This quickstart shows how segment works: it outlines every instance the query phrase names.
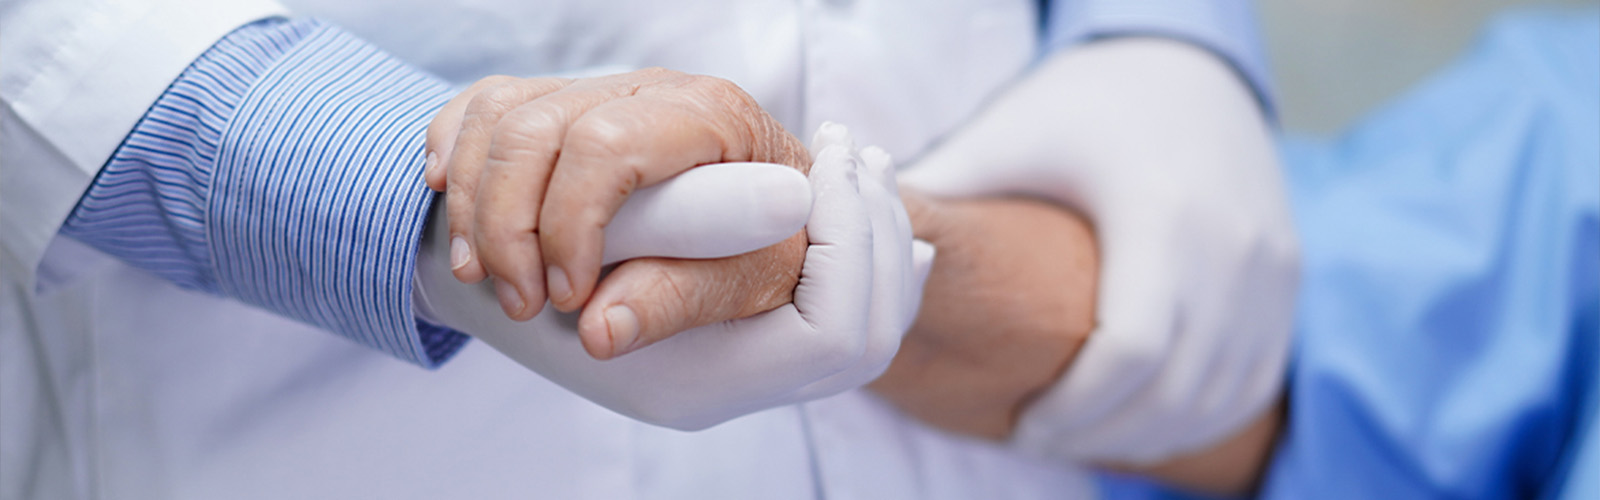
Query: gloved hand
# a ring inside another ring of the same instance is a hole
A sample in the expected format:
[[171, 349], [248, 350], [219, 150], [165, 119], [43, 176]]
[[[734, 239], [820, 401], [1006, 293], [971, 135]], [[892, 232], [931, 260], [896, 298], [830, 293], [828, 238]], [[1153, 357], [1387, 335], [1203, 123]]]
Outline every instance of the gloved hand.
[[1012, 439], [1017, 446], [1062, 457], [1106, 463], [1146, 464], [1209, 445], [1231, 435], [1267, 408], [1283, 384], [1298, 277], [1298, 251], [1284, 185], [1267, 127], [1252, 95], [1227, 66], [1207, 52], [1179, 42], [1154, 39], [1123, 39], [1093, 43], [1053, 55], [900, 177], [902, 183], [936, 196], [967, 197], [1013, 194], [1036, 196], [1085, 212], [1094, 224], [1103, 255], [1096, 328], [1060, 381], [1027, 408]]
[[625, 356], [602, 362], [587, 355], [578, 337], [573, 316], [547, 308], [529, 322], [516, 322], [504, 316], [488, 283], [462, 284], [450, 272], [448, 223], [436, 208], [418, 258], [416, 300], [421, 316], [479, 338], [530, 369], [596, 403], [645, 422], [686, 430], [703, 428], [759, 410], [823, 397], [865, 384], [884, 370], [915, 314], [933, 247], [912, 242], [908, 220], [893, 187], [894, 169], [887, 155], [871, 149], [856, 155], [844, 128], [825, 124], [812, 145], [816, 149], [807, 192], [798, 172], [785, 166], [713, 165], [699, 167], [631, 196], [605, 230], [607, 263], [643, 256], [710, 258], [757, 249], [783, 239], [803, 222], [810, 241], [793, 303], [749, 318], [727, 321], [685, 331]]
[[599, 284], [604, 228], [634, 189], [651, 185], [700, 164], [749, 161], [779, 163], [803, 170], [811, 163], [804, 146], [736, 85], [724, 79], [653, 68], [621, 74], [579, 79], [489, 77], [478, 82], [442, 107], [429, 127], [427, 180], [434, 189], [448, 192], [454, 274], [466, 283], [493, 276], [504, 312], [514, 319], [531, 319], [547, 301], [564, 312], [585, 308], [579, 329], [592, 355], [602, 359], [622, 355], [678, 330], [767, 311], [789, 301], [806, 246], [802, 235], [761, 250], [759, 255], [743, 256], [739, 268], [720, 283], [739, 278], [749, 286], [689, 314], [652, 315], [626, 300], [628, 294], [649, 295], [672, 292], [673, 276], [696, 271], [657, 267], [646, 272], [634, 264], [614, 269], [607, 283]]

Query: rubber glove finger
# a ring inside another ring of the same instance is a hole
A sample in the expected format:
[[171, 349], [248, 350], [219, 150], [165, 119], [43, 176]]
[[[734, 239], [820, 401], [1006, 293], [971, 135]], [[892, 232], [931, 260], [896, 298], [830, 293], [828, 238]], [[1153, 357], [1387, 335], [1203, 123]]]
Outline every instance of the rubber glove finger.
[[865, 201], [873, 230], [873, 256], [872, 269], [873, 281], [872, 310], [869, 314], [866, 349], [861, 360], [849, 375], [840, 378], [837, 383], [852, 387], [864, 384], [880, 375], [887, 367], [897, 351], [907, 323], [904, 318], [909, 305], [903, 298], [909, 291], [911, 272], [911, 236], [908, 222], [902, 223], [904, 209], [897, 196], [891, 195], [881, 180], [892, 179], [892, 166], [880, 165], [874, 166], [862, 160], [858, 171], [863, 180], [860, 184], [862, 196]]
[[902, 330], [908, 329], [914, 320], [921, 297], [922, 286], [932, 264], [933, 246], [921, 241], [921, 249], [916, 248], [916, 242], [912, 242], [913, 230], [906, 208], [900, 200], [894, 161], [890, 154], [880, 148], [873, 146], [861, 149], [860, 156], [868, 170], [892, 199], [892, 218], [894, 222], [894, 241], [904, 241], [913, 246], [903, 269], [899, 276], [901, 291], [898, 295], [900, 324], [898, 328]]
[[856, 147], [847, 127], [841, 124], [825, 120], [814, 134], [808, 150], [813, 157], [819, 155], [821, 151], [833, 146], [838, 146], [847, 151], [855, 151]]
[[604, 264], [648, 256], [705, 259], [733, 256], [778, 243], [803, 230], [811, 208], [811, 187], [807, 177], [789, 166], [763, 163], [727, 163], [700, 166], [656, 185], [637, 190], [625, 203], [605, 229]]
[[843, 147], [836, 146], [820, 151], [809, 175], [813, 196], [811, 215], [805, 230], [810, 242], [794, 300], [795, 305], [809, 324], [821, 335], [854, 345], [857, 352], [865, 347], [860, 333], [867, 323], [872, 287], [872, 230], [867, 207], [860, 193], [859, 178], [854, 159]]
[[[803, 400], [823, 397], [861, 386], [883, 374], [897, 352], [908, 322], [903, 317], [908, 306], [901, 298], [907, 287], [906, 277], [911, 273], [912, 248], [908, 225], [904, 234], [898, 228], [897, 215], [903, 215], [904, 209], [897, 196], [892, 196], [879, 180], [884, 176], [881, 165], [875, 169], [858, 160], [857, 174], [862, 178], [857, 188], [867, 212], [868, 226], [872, 228], [871, 260], [868, 272], [873, 276], [868, 300], [870, 307], [864, 328], [857, 333], [863, 339], [862, 355], [846, 369], [810, 384], [796, 392], [795, 397]], [[825, 156], [841, 150], [842, 146], [834, 145], [823, 151]]]

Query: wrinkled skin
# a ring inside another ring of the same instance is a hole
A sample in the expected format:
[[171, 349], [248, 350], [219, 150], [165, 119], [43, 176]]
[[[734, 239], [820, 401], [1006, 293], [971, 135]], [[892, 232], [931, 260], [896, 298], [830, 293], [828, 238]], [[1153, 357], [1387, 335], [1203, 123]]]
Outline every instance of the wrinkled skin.
[[806, 172], [811, 162], [804, 145], [761, 109], [754, 99], [727, 80], [654, 68], [617, 75], [585, 79], [489, 77], [476, 83], [441, 109], [430, 127], [427, 181], [435, 190], [446, 191], [452, 238], [452, 269], [458, 279], [471, 283], [494, 277], [503, 310], [513, 319], [528, 320], [540, 311], [546, 299], [561, 311], [583, 310], [578, 326], [585, 348], [597, 359], [613, 358], [693, 327], [756, 314], [790, 302], [807, 246], [803, 233], [760, 251], [718, 260], [638, 259], [621, 264], [599, 283], [604, 227], [633, 190], [657, 183], [694, 166], [711, 163], [749, 161], [786, 164]]

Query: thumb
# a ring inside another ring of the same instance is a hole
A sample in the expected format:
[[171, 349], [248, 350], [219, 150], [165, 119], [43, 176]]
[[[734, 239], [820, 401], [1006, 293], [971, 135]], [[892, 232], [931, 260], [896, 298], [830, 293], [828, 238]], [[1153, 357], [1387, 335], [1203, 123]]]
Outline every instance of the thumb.
[[694, 260], [645, 258], [630, 260], [618, 266], [599, 285], [578, 321], [579, 335], [586, 350], [596, 359], [609, 359], [629, 353], [686, 330], [725, 320], [752, 316], [789, 302], [798, 271], [798, 263], [805, 257], [806, 245], [805, 234], [795, 233], [790, 239], [764, 250], [716, 260]]
[[[845, 146], [836, 144], [817, 155], [808, 180], [814, 198], [805, 233], [768, 249], [714, 261], [636, 259], [621, 264], [600, 284], [579, 319], [579, 334], [587, 351], [597, 359], [607, 359], [630, 352], [690, 328], [729, 319], [747, 317], [790, 301], [786, 294], [809, 294], [809, 300], [795, 299], [801, 313], [823, 316], [806, 318], [818, 331], [841, 336], [867, 319], [866, 299], [871, 289], [871, 233], [860, 197], [855, 163]], [[773, 278], [796, 278], [785, 273], [803, 266], [807, 277], [800, 277], [801, 283], [773, 283]]]
[[[609, 359], [643, 347], [681, 331], [730, 318], [750, 316], [789, 301], [787, 297], [767, 297], [751, 291], [792, 289], [793, 285], [772, 287], [768, 280], [783, 281], [782, 252], [792, 253], [788, 261], [799, 262], [805, 250], [804, 236], [799, 234], [809, 217], [811, 202], [810, 180], [789, 166], [763, 163], [723, 163], [690, 169], [663, 183], [635, 191], [605, 228], [604, 264], [624, 261], [599, 285], [579, 319], [579, 333], [586, 350], [596, 359]], [[681, 260], [644, 257], [659, 257], [718, 260]]]

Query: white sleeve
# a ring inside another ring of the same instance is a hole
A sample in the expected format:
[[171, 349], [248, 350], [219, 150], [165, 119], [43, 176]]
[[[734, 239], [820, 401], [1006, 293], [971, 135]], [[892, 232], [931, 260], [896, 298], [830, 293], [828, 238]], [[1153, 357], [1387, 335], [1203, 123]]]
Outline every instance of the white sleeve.
[[0, 252], [9, 255], [7, 271], [31, 288], [46, 247], [97, 173], [144, 112], [193, 59], [233, 29], [252, 21], [285, 13], [285, 9], [273, 0], [200, 1], [196, 0], [15, 0], [0, 8], [0, 116], [0, 235]]

